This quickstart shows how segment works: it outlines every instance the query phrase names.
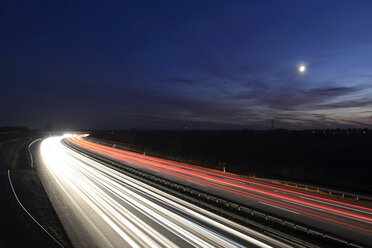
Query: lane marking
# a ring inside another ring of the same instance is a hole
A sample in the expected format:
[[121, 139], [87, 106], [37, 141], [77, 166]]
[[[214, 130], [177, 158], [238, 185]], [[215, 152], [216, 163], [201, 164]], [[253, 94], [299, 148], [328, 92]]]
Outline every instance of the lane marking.
[[191, 183], [195, 184], [205, 187], [207, 186], [202, 184], [189, 180], [185, 180], [188, 182], [192, 182]]
[[369, 224], [371, 224], [371, 221], [366, 220], [352, 216], [349, 215], [336, 212], [325, 209], [315, 207], [308, 205], [300, 204], [302, 203], [293, 202], [283, 199], [281, 199], [281, 201], [293, 204], [307, 208], [312, 209], [326, 213], [336, 216], [340, 216], [345, 218], [355, 220], [359, 222], [363, 222]]
[[266, 203], [259, 201], [259, 203], [270, 206], [276, 208], [287, 211], [292, 213], [297, 214], [299, 215], [300, 213], [290, 210], [280, 207]]
[[318, 200], [302, 196], [298, 196], [301, 198], [317, 202], [322, 203], [328, 205], [336, 206], [337, 207], [351, 210], [360, 212], [365, 213], [371, 215], [372, 213], [372, 212], [369, 211], [369, 212], [354, 208], [352, 208], [344, 206], [337, 204], [335, 204], [327, 202], [320, 200]]

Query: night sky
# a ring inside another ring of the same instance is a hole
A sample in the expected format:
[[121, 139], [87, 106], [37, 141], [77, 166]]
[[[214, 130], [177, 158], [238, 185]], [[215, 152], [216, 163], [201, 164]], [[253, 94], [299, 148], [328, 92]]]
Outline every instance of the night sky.
[[[299, 129], [322, 128], [372, 127], [372, 1], [329, 1], [325, 0], [315, 1], [215, 1], [35, 1], [0, 1], [0, 125], [19, 125], [42, 129], [48, 124], [59, 129], [128, 129], [180, 129], [187, 124], [192, 129], [270, 129], [272, 118], [277, 128]], [[307, 69], [303, 74], [298, 71], [299, 65], [305, 65]]]

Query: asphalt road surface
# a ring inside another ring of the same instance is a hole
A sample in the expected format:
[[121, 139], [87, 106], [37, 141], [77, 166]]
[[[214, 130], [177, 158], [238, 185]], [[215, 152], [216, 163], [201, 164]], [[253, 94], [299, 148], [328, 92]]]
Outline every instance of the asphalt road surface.
[[242, 226], [145, 184], [72, 151], [61, 143], [62, 137], [52, 137], [43, 141], [40, 148], [40, 152], [44, 163], [38, 165], [38, 171], [47, 190], [48, 195], [72, 242], [75, 247], [289, 247], [282, 243], [255, 231]]
[[68, 138], [74, 144], [99, 154], [127, 164], [133, 167], [141, 170], [187, 186], [237, 202], [265, 212], [270, 213], [295, 222], [317, 229], [323, 230], [328, 233], [345, 239], [353, 242], [369, 246], [372, 242], [372, 207], [367, 205], [353, 201], [344, 200], [334, 197], [295, 189], [287, 187], [251, 179], [233, 174], [201, 167], [154, 157], [117, 149], [87, 141], [79, 137]]

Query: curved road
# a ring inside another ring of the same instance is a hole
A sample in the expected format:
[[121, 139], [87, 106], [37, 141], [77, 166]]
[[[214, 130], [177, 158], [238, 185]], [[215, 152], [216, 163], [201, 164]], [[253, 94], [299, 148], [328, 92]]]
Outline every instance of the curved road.
[[37, 169], [53, 205], [75, 247], [288, 247], [288, 246], [271, 238], [230, 221], [186, 202], [122, 174], [101, 164], [87, 158], [67, 148], [60, 142], [63, 137], [52, 137], [43, 141], [40, 148], [41, 157], [44, 163], [38, 165]]
[[353, 242], [369, 246], [372, 242], [372, 207], [367, 205], [353, 201], [342, 200], [334, 197], [294, 189], [278, 185], [251, 179], [237, 175], [201, 167], [140, 154], [114, 148], [94, 143], [78, 137], [69, 138], [69, 141], [80, 147], [121, 162], [148, 173], [156, 175], [177, 183], [181, 184], [240, 203], [265, 212], [273, 214], [294, 222], [301, 223], [316, 229], [320, 229], [338, 237], [341, 237]]

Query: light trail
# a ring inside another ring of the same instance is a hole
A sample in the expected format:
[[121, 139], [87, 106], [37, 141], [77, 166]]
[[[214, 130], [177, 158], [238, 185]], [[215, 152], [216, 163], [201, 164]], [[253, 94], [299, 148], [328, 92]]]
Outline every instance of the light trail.
[[[312, 218], [305, 220], [311, 224], [316, 224], [315, 220], [320, 220], [317, 226], [323, 226], [324, 222], [333, 223], [352, 231], [353, 235], [357, 232], [362, 232], [362, 235], [372, 242], [371, 238], [372, 234], [372, 208], [367, 206], [317, 194], [293, 189], [265, 182], [254, 180], [234, 174], [226, 173], [220, 171], [154, 157], [109, 147], [84, 140], [78, 137], [68, 139], [76, 145], [107, 157], [112, 158], [135, 165], [137, 169], [157, 171], [170, 180], [174, 179], [186, 182], [192, 182], [205, 188], [220, 190], [222, 197], [226, 196], [233, 200], [235, 195], [239, 199], [245, 199], [254, 200], [261, 203], [266, 206], [271, 205], [276, 208], [290, 211], [301, 214], [296, 216], [290, 216], [297, 220], [301, 220], [302, 216]], [[344, 229], [340, 229], [340, 233], [344, 235]], [[336, 229], [333, 225], [331, 231]]]
[[[89, 159], [69, 149], [60, 143], [62, 137], [53, 137], [43, 141], [40, 148], [41, 156], [51, 179], [55, 184], [63, 199], [67, 199], [71, 204], [67, 204], [63, 211], [77, 211], [76, 216], [80, 216], [81, 220], [75, 221], [82, 233], [89, 233], [80, 241], [73, 240], [74, 245], [84, 247], [90, 247], [89, 240], [94, 244], [97, 239], [101, 239], [101, 245], [95, 246], [116, 247], [228, 247], [290, 247], [284, 244], [264, 235], [235, 223], [138, 181], [106, 166]], [[75, 237], [80, 235], [75, 233]]]

